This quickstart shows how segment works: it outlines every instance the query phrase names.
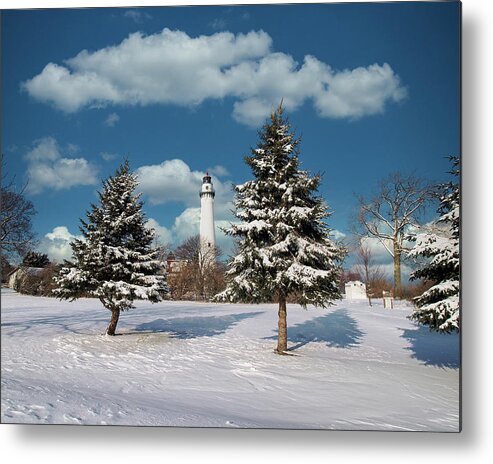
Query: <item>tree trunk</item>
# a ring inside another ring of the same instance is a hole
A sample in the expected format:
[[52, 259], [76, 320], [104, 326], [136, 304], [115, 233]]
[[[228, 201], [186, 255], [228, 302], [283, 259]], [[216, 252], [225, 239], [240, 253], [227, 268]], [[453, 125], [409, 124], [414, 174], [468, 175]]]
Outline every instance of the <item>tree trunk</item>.
[[401, 294], [401, 251], [397, 243], [394, 243], [394, 298], [400, 298]]
[[106, 332], [107, 335], [114, 336], [115, 334], [116, 327], [119, 319], [120, 311], [119, 309], [112, 309], [112, 314], [110, 322]]
[[279, 309], [278, 314], [279, 318], [278, 323], [278, 342], [276, 352], [279, 354], [285, 354], [287, 351], [287, 320], [286, 299], [285, 295], [279, 295]]

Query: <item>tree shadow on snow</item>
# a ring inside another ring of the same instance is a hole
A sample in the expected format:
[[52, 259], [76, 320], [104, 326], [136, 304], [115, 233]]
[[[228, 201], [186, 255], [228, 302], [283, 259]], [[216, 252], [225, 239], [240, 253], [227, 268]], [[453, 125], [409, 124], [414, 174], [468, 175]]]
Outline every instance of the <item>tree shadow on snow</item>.
[[220, 316], [196, 317], [190, 317], [167, 319], [158, 319], [151, 322], [141, 324], [135, 328], [136, 332], [158, 333], [165, 332], [169, 333], [174, 337], [183, 339], [187, 339], [201, 337], [210, 337], [224, 333], [229, 328], [245, 319], [261, 314], [263, 312], [250, 312], [246, 313]]
[[[42, 326], [51, 326], [59, 328], [66, 332], [68, 332], [79, 335], [88, 333], [84, 330], [80, 329], [76, 329], [73, 327], [85, 322], [84, 317], [77, 316], [72, 318], [65, 315], [61, 316], [56, 316], [35, 318], [25, 321], [19, 321], [3, 323], [1, 324], [2, 330], [7, 330], [10, 336], [23, 336], [24, 332], [28, 332], [33, 329], [35, 330]], [[97, 322], [106, 320], [102, 317], [98, 317]]]
[[453, 333], [449, 334], [430, 331], [426, 326], [420, 326], [415, 329], [399, 329], [403, 331], [402, 337], [408, 340], [412, 345], [406, 349], [412, 351], [412, 357], [422, 362], [426, 365], [432, 365], [440, 367], [454, 368], [458, 368], [460, 364], [460, 338], [458, 333]]
[[[345, 309], [339, 309], [328, 314], [292, 327], [288, 327], [288, 341], [297, 344], [288, 348], [289, 351], [295, 350], [305, 345], [310, 342], [326, 342], [327, 346], [338, 348], [352, 348], [359, 344], [364, 334], [358, 327], [356, 320], [350, 316]], [[277, 336], [267, 337], [269, 339], [277, 339]]]

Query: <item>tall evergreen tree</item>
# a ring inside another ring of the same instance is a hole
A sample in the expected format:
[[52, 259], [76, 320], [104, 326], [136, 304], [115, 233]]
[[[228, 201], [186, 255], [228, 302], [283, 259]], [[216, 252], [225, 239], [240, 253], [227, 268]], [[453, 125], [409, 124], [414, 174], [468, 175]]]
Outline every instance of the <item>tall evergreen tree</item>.
[[[434, 285], [414, 300], [417, 308], [411, 315], [412, 319], [429, 326], [433, 330], [444, 332], [459, 331], [460, 319], [460, 254], [459, 250], [460, 218], [460, 187], [458, 182], [443, 184], [438, 187], [438, 195], [440, 199], [440, 205], [438, 210], [440, 217], [427, 232], [417, 235], [415, 245], [410, 254], [411, 257], [425, 259], [427, 263], [412, 274], [411, 279], [422, 279], [433, 282]], [[460, 161], [458, 157], [450, 157], [453, 167], [452, 174], [458, 177]]]
[[74, 258], [73, 262], [66, 262], [55, 280], [58, 288], [54, 292], [59, 298], [73, 300], [85, 295], [97, 297], [112, 314], [106, 333], [114, 336], [120, 313], [133, 307], [133, 300], [148, 300], [152, 302], [159, 302], [168, 290], [165, 276], [159, 274], [161, 263], [156, 259], [160, 251], [152, 248], [154, 231], [145, 227], [145, 217], [142, 211], [143, 203], [139, 200], [140, 194], [134, 194], [137, 183], [137, 177], [129, 172], [129, 164], [126, 160], [115, 174], [103, 183], [103, 191], [99, 193], [100, 205], [91, 204], [91, 210], [87, 212], [87, 222], [81, 220], [81, 229], [84, 239], [75, 239], [71, 244]]
[[227, 287], [215, 300], [234, 302], [239, 301], [256, 302], [271, 301], [274, 296], [279, 304], [278, 340], [276, 352], [284, 355], [287, 351], [287, 328], [286, 305], [288, 298], [304, 307], [308, 304], [325, 307], [340, 297], [337, 283], [344, 251], [329, 238], [330, 230], [324, 220], [330, 216], [326, 203], [316, 193], [322, 178], [318, 175], [310, 177], [307, 172], [299, 169], [299, 141], [290, 130], [290, 124], [284, 116], [282, 102], [260, 131], [258, 146], [244, 159], [251, 169], [255, 179], [235, 187], [235, 200], [236, 216], [241, 222], [233, 225], [225, 232], [237, 240], [237, 255], [231, 260], [227, 274]]

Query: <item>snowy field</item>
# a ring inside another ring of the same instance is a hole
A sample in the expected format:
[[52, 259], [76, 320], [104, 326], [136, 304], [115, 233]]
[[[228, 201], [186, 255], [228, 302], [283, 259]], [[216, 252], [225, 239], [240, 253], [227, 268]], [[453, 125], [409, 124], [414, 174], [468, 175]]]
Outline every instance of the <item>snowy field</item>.
[[297, 356], [274, 355], [277, 333], [277, 309], [275, 305], [223, 305], [183, 302], [166, 302], [154, 305], [138, 301], [136, 308], [122, 314], [115, 337], [103, 336], [111, 314], [95, 299], [84, 299], [71, 303], [48, 298], [23, 296], [2, 288], [1, 303], [1, 419], [3, 423], [70, 424], [100, 424], [117, 425], [382, 430], [459, 431], [459, 336], [432, 333], [406, 319], [412, 308], [402, 305], [392, 310], [384, 310], [380, 302], [370, 309], [365, 302], [343, 301], [328, 309], [311, 308], [307, 310], [288, 304], [288, 333], [290, 350]]

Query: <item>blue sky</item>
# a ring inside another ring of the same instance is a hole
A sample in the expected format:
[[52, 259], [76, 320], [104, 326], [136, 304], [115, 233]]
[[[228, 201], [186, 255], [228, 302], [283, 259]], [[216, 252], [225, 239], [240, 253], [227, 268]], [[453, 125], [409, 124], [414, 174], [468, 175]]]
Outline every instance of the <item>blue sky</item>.
[[[210, 170], [217, 189], [216, 216], [220, 226], [230, 221], [231, 183], [242, 183], [252, 177], [242, 159], [257, 142], [257, 131], [269, 110], [283, 98], [293, 127], [302, 138], [300, 159], [305, 170], [324, 173], [321, 191], [333, 212], [328, 224], [342, 234], [348, 234], [356, 206], [355, 193], [369, 195], [382, 177], [396, 170], [439, 182], [448, 179], [449, 164], [445, 157], [460, 152], [459, 38], [460, 6], [457, 2], [407, 2], [403, 3], [284, 5], [24, 10], [2, 11], [2, 145], [6, 173], [21, 183], [29, 181], [26, 193], [38, 212], [33, 222], [43, 250], [58, 260], [69, 252], [68, 241], [78, 233], [78, 226], [102, 182], [127, 157], [140, 178], [146, 213], [163, 240], [175, 245], [198, 230], [199, 187], [203, 171]], [[219, 233], [220, 244], [227, 250], [228, 244]]]

